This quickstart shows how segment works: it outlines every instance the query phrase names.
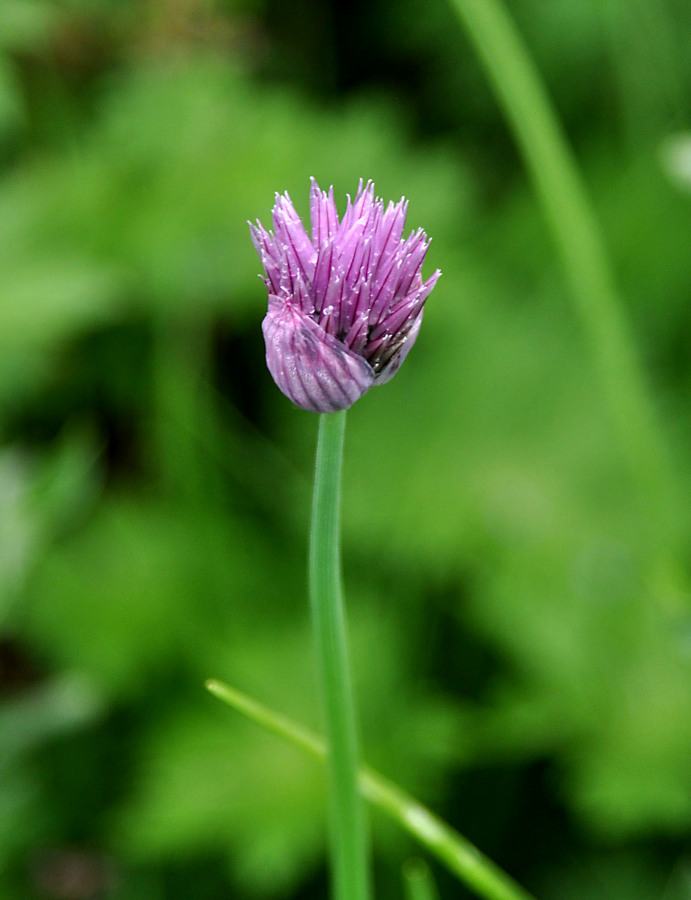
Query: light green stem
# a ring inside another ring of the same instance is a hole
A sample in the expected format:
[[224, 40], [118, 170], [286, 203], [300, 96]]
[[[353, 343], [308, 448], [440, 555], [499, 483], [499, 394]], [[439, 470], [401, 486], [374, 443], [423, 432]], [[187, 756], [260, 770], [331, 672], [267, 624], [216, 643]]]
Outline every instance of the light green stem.
[[411, 859], [403, 866], [403, 879], [407, 900], [439, 900], [439, 896], [431, 873], [426, 863], [420, 859]]
[[321, 687], [324, 719], [328, 747], [329, 815], [333, 887], [336, 900], [369, 900], [369, 843], [364, 807], [358, 792], [357, 777], [359, 759], [355, 707], [348, 657], [345, 613], [342, 594], [340, 554], [340, 488], [346, 411], [320, 415], [310, 538], [309, 573], [311, 609]]
[[[362, 794], [396, 821], [424, 847], [479, 897], [489, 900], [536, 900], [470, 842], [410, 795], [369, 767], [359, 769], [359, 789]], [[205, 685], [212, 694], [263, 727], [322, 761], [327, 756], [324, 741], [312, 732], [237, 690], [216, 680], [211, 680]]]
[[450, 0], [480, 57], [513, 132], [546, 213], [570, 279], [574, 297], [591, 346], [599, 376], [631, 471], [645, 495], [648, 516], [653, 513], [652, 533], [665, 528], [674, 491], [669, 474], [668, 453], [626, 315], [617, 292], [600, 229], [579, 176], [578, 167], [537, 70], [501, 0]]

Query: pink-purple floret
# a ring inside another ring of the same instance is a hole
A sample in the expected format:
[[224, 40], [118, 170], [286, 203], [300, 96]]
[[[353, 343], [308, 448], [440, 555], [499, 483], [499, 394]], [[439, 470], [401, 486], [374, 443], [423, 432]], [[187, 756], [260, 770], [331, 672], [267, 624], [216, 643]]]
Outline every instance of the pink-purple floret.
[[421, 228], [402, 239], [408, 203], [403, 199], [385, 209], [382, 199], [375, 198], [373, 182], [361, 183], [354, 201], [349, 200], [340, 224], [331, 187], [327, 194], [312, 180], [310, 196], [311, 238], [307, 233], [288, 195], [277, 195], [273, 213], [273, 233], [266, 230], [260, 222], [250, 226], [252, 239], [264, 267], [269, 295], [268, 312], [263, 323], [268, 368], [281, 391], [299, 407], [314, 412], [332, 412], [348, 408], [374, 384], [384, 383], [393, 377], [415, 341], [421, 325], [424, 303], [440, 275], [438, 270], [424, 283], [420, 272], [430, 242]]

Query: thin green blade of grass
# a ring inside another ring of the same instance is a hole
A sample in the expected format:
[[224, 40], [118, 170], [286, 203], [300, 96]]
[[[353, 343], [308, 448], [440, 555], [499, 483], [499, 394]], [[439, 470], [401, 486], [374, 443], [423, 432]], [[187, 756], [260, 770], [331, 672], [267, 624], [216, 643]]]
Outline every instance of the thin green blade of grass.
[[[532, 896], [470, 842], [408, 793], [369, 767], [362, 766], [359, 775], [359, 788], [363, 796], [397, 822], [433, 856], [478, 896], [484, 900], [536, 900]], [[318, 735], [243, 693], [212, 678], [205, 684], [210, 693], [257, 724], [323, 762], [327, 754], [325, 743]]]
[[518, 146], [560, 253], [599, 379], [629, 467], [647, 510], [648, 529], [647, 538], [653, 560], [653, 591], [664, 608], [675, 612], [682, 601], [684, 580], [678, 564], [673, 523], [679, 519], [678, 490], [669, 447], [625, 307], [617, 285], [606, 242], [576, 160], [539, 71], [515, 23], [501, 0], [448, 0], [476, 52]]

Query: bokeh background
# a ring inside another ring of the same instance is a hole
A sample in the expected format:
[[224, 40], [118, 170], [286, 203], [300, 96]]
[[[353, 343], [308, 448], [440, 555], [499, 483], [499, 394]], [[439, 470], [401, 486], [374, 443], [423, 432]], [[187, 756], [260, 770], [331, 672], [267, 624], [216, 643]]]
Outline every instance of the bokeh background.
[[[344, 502], [344, 564], [366, 758], [430, 805], [544, 900], [681, 900], [691, 897], [691, 632], [687, 586], [691, 461], [691, 165], [679, 138], [689, 126], [691, 6], [684, 0], [508, 0], [508, 5], [555, 100], [602, 226], [669, 458], [659, 461], [677, 501], [664, 508], [664, 541], [651, 497], [633, 476], [551, 233], [485, 73], [447, 0], [234, 0], [0, 0], [0, 896], [13, 900], [241, 900], [326, 897], [323, 776], [318, 766], [218, 703], [203, 688], [204, 678], [217, 676], [314, 728], [319, 726], [305, 589], [306, 540], [316, 417], [292, 408], [265, 371], [260, 325], [266, 303], [246, 220], [268, 220], [275, 190], [287, 190], [305, 215], [310, 174], [334, 188], [340, 206], [363, 176], [387, 199], [410, 198], [409, 224], [434, 236], [425, 272], [442, 269], [416, 349], [391, 385], [371, 391], [349, 414]], [[419, 850], [394, 825], [374, 814], [378, 897], [401, 897], [401, 865]], [[471, 896], [432, 862], [441, 897]]]

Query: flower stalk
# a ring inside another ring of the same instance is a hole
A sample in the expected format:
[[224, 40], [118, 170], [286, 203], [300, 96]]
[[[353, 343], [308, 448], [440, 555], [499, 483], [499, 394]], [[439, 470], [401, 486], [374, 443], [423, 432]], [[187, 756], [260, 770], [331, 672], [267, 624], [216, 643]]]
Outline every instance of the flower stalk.
[[328, 751], [329, 814], [333, 891], [335, 900], [369, 900], [369, 839], [364, 807], [358, 792], [358, 774], [359, 756], [355, 705], [349, 665], [345, 613], [342, 592], [340, 552], [340, 489], [346, 412], [320, 415], [310, 538], [309, 567], [310, 600]]
[[395, 375], [418, 337], [426, 301], [441, 274], [438, 270], [425, 281], [421, 270], [430, 243], [422, 228], [403, 238], [407, 209], [406, 198], [387, 204], [375, 196], [374, 183], [361, 181], [354, 199], [348, 198], [345, 213], [339, 218], [332, 188], [323, 192], [312, 178], [310, 197], [310, 233], [306, 230], [288, 194], [278, 195], [272, 212], [273, 231], [249, 222], [251, 237], [262, 264], [268, 295], [268, 310], [262, 326], [266, 347], [267, 366], [278, 387], [298, 408], [320, 414], [309, 558], [310, 599], [328, 751], [329, 811], [332, 873], [335, 900], [369, 900], [369, 837], [364, 808], [358, 793], [358, 747], [355, 706], [348, 659], [344, 604], [342, 596], [339, 525], [341, 472], [346, 411], [374, 385], [387, 383]]

